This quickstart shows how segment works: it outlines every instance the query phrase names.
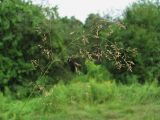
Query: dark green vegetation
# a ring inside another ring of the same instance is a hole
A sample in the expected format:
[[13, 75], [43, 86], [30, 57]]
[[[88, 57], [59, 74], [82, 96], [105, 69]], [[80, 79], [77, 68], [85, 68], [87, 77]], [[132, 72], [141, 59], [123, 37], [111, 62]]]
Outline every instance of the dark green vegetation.
[[51, 8], [34, 5], [29, 2], [25, 2], [21, 0], [1, 0], [0, 3], [0, 92], [0, 120], [40, 120], [53, 120], [51, 119], [60, 120], [102, 120], [109, 119], [126, 120], [130, 119], [137, 120], [159, 120], [158, 110], [160, 110], [159, 95], [160, 90], [159, 86], [160, 78], [160, 8], [158, 3], [142, 1], [134, 4], [128, 8], [124, 13], [123, 19], [113, 19], [109, 17], [102, 17], [97, 14], [93, 14], [89, 15], [84, 24], [75, 18], [60, 17], [57, 12], [57, 8]]

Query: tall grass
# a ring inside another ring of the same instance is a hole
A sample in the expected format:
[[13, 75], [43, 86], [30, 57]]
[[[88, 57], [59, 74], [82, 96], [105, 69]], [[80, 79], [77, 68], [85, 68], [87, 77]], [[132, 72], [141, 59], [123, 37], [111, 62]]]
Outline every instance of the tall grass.
[[[157, 110], [160, 110], [160, 104], [159, 99], [160, 101], [160, 89], [155, 83], [151, 84], [139, 85], [141, 84], [123, 85], [117, 84], [113, 81], [104, 81], [98, 82], [92, 79], [87, 82], [74, 81], [66, 85], [62, 83], [56, 84], [58, 85], [53, 86], [51, 90], [47, 92], [47, 90], [42, 96], [32, 99], [26, 103], [24, 109], [21, 109], [25, 102], [25, 100], [21, 101], [15, 100], [11, 100], [7, 98], [0, 94], [0, 119], [5, 120], [63, 120], [77, 120], [81, 119], [81, 117], [87, 120], [96, 120], [96, 117], [103, 120], [107, 116], [110, 120], [113, 116], [115, 120], [121, 118], [126, 117], [131, 114], [137, 113], [137, 114], [142, 112], [138, 111], [140, 106], [149, 105], [148, 110], [149, 114], [154, 108], [153, 106], [159, 106], [159, 107], [155, 108]], [[142, 107], [144, 112], [146, 109]], [[146, 117], [146, 113], [142, 119]], [[135, 108], [131, 106], [133, 106], [138, 106]], [[120, 117], [114, 117], [118, 115]], [[159, 115], [157, 119], [160, 118]], [[101, 116], [98, 115], [101, 114]]]

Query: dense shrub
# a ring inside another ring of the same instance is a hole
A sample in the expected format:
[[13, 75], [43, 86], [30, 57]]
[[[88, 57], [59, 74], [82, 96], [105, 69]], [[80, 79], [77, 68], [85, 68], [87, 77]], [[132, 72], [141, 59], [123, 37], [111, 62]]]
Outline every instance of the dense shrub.
[[[28, 88], [33, 87], [37, 84], [43, 86], [57, 83], [60, 79], [66, 82], [76, 76], [72, 75], [78, 72], [84, 74], [87, 76], [101, 80], [110, 78], [110, 73], [121, 82], [127, 82], [132, 83], [138, 80], [143, 83], [146, 80], [152, 80], [156, 79], [159, 80], [160, 55], [159, 42], [160, 37], [159, 34], [159, 19], [160, 13], [158, 4], [147, 2], [143, 2], [135, 4], [127, 9], [122, 20], [115, 20], [92, 14], [87, 18], [84, 25], [73, 17], [69, 18], [66, 17], [60, 18], [57, 12], [57, 8], [51, 8], [34, 5], [30, 2], [25, 2], [21, 0], [6, 0], [0, 2], [0, 90], [9, 90], [16, 91], [18, 96], [22, 96], [18, 94], [28, 95]], [[135, 59], [135, 49], [132, 48], [137, 48], [138, 54]], [[135, 63], [134, 70], [132, 68]], [[24, 85], [26, 89], [23, 89]], [[133, 71], [132, 73], [128, 71]]]
[[70, 78], [71, 70], [73, 66], [69, 65], [69, 58], [74, 58], [78, 59], [77, 53], [79, 52], [81, 42], [78, 38], [83, 30], [83, 24], [77, 20], [73, 17], [69, 19], [65, 17], [60, 19], [57, 12], [57, 8], [51, 8], [34, 5], [30, 2], [25, 2], [21, 0], [6, 0], [1, 2], [0, 7], [0, 65], [0, 88], [3, 92], [8, 86], [12, 91], [16, 91], [18, 95], [21, 90], [26, 96], [28, 92], [22, 87], [28, 88], [33, 87], [35, 83], [42, 85], [49, 85], [56, 82], [61, 79], [65, 80]]
[[136, 3], [126, 9], [125, 13], [124, 14], [124, 18], [120, 21], [126, 29], [114, 29], [113, 35], [109, 36], [109, 40], [115, 41], [119, 43], [123, 46], [127, 46], [137, 48], [138, 53], [136, 58], [134, 59], [135, 65], [135, 66], [132, 73], [128, 73], [127, 71], [122, 70], [118, 71], [112, 70], [117, 78], [117, 79], [121, 79], [123, 81], [128, 81], [128, 77], [131, 80], [136, 78], [138, 80], [142, 83], [146, 82], [144, 81], [160, 80], [159, 78], [160, 68], [160, 45], [160, 34], [159, 36], [160, 31], [159, 27], [160, 23], [160, 12], [159, 5], [153, 2], [149, 2], [143, 1], [142, 2]]
[[[34, 5], [29, 2], [24, 2], [20, 0], [6, 0], [1, 2], [0, 7], [0, 35], [1, 33], [0, 40], [0, 65], [1, 63], [0, 70], [1, 68], [0, 75], [0, 87], [3, 91], [5, 87], [9, 86], [12, 90], [16, 90], [18, 88], [14, 85], [30, 85], [30, 83], [35, 81], [41, 76], [47, 72], [51, 75], [57, 68], [58, 63], [56, 62], [61, 62], [59, 59], [63, 57], [62, 48], [62, 44], [63, 42], [57, 34], [55, 29], [57, 28], [50, 26], [52, 22], [58, 24], [57, 22], [56, 9], [44, 8]], [[52, 70], [49, 69], [52, 67]]]

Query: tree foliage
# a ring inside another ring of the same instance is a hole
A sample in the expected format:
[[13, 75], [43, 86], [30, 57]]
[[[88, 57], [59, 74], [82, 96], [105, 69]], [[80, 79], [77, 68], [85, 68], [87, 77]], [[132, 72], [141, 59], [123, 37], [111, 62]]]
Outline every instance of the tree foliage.
[[[51, 8], [34, 5], [30, 2], [25, 2], [21, 0], [5, 0], [0, 2], [0, 88], [3, 92], [7, 88], [13, 91], [18, 91], [19, 87], [23, 87], [27, 88], [32, 87], [33, 83], [45, 85], [49, 85], [57, 82], [60, 80], [67, 81], [76, 74], [76, 70], [87, 75], [87, 66], [86, 61], [90, 60], [95, 62], [93, 64], [100, 64], [108, 71], [112, 73], [114, 77], [118, 79], [122, 82], [126, 82], [135, 78], [139, 79], [140, 83], [146, 80], [150, 80], [159, 79], [160, 67], [160, 51], [159, 47], [160, 41], [159, 29], [160, 21], [160, 10], [158, 4], [151, 2], [142, 2], [134, 4], [127, 9], [124, 14], [124, 18], [115, 20], [103, 17], [97, 14], [93, 14], [89, 15], [84, 24], [75, 18], [59, 17], [56, 7]], [[136, 57], [136, 48], [138, 52]]]
[[135, 62], [135, 66], [133, 72], [129, 74], [128, 72], [124, 71], [118, 72], [122, 74], [120, 75], [116, 75], [122, 78], [120, 79], [128, 79], [127, 75], [128, 76], [136, 76], [139, 81], [143, 83], [143, 82], [148, 81], [159, 80], [160, 68], [160, 35], [160, 31], [159, 27], [160, 23], [160, 11], [159, 6], [158, 4], [153, 2], [141, 1], [141, 2], [133, 4], [133, 5], [127, 8], [124, 14], [124, 18], [121, 21], [124, 25], [127, 28], [123, 29], [119, 30], [120, 29], [115, 30], [115, 31], [109, 39], [111, 39], [120, 43], [124, 46], [134, 47], [137, 48], [138, 53], [136, 59], [134, 60]]

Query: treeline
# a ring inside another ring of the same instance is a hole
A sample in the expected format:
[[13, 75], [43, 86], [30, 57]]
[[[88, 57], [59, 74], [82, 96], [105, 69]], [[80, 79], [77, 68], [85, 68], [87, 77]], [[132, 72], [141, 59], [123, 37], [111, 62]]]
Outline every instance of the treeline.
[[[70, 80], [77, 74], [88, 74], [90, 68], [88, 68], [89, 61], [93, 61], [95, 65], [99, 65], [104, 68], [102, 72], [106, 70], [112, 78], [117, 80], [117, 82], [127, 83], [138, 82], [142, 83], [146, 82], [150, 82], [154, 80], [160, 81], [160, 12], [159, 3], [142, 1], [134, 4], [126, 9], [123, 16], [123, 19], [113, 19], [110, 17], [102, 17], [97, 14], [93, 14], [89, 15], [84, 24], [75, 18], [59, 17], [56, 7], [52, 8], [45, 7], [34, 5], [30, 2], [25, 2], [21, 0], [5, 0], [0, 2], [0, 90], [4, 92], [8, 90], [16, 92], [20, 90], [27, 90], [33, 87], [34, 84], [49, 85], [54, 84], [62, 80], [67, 83]], [[90, 67], [94, 67], [94, 65], [90, 65]], [[27, 95], [30, 92], [26, 92]]]

